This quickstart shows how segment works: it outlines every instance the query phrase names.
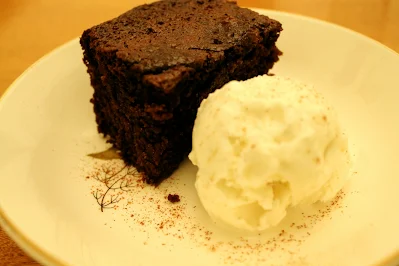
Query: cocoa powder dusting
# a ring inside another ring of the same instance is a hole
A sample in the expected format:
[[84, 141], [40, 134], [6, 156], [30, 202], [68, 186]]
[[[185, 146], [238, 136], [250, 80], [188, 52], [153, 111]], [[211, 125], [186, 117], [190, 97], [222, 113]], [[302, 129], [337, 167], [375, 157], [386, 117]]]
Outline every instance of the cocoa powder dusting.
[[[253, 264], [259, 264], [267, 262], [267, 258], [276, 252], [282, 252], [294, 257], [298, 252], [301, 246], [312, 234], [312, 228], [320, 222], [332, 219], [332, 213], [338, 210], [342, 210], [347, 206], [342, 203], [346, 192], [340, 191], [332, 201], [327, 204], [321, 205], [314, 211], [299, 213], [299, 218], [292, 222], [288, 223], [286, 227], [272, 234], [260, 234], [254, 237], [241, 237], [227, 236], [219, 230], [215, 231], [198, 219], [196, 213], [203, 212], [202, 208], [196, 208], [196, 206], [190, 206], [177, 194], [172, 194], [169, 190], [178, 190], [176, 182], [173, 178], [165, 180], [161, 186], [155, 188], [144, 183], [141, 178], [132, 170], [124, 169], [122, 164], [107, 164], [106, 166], [102, 165], [91, 172], [88, 179], [84, 174], [84, 179], [95, 183], [92, 187], [92, 194], [103, 200], [103, 210], [110, 208], [117, 211], [126, 210], [125, 220], [134, 231], [145, 233], [150, 235], [144, 245], [151, 245], [151, 235], [152, 230], [176, 241], [189, 241], [200, 249], [206, 249], [219, 255], [223, 264], [242, 263], [246, 262], [249, 258], [254, 259]], [[113, 183], [109, 180], [101, 180], [97, 176], [105, 176], [110, 176], [120, 176], [119, 186], [126, 190], [110, 189], [107, 195], [106, 191]], [[170, 246], [168, 241], [161, 246]], [[172, 203], [181, 202], [178, 204], [167, 204], [168, 201]], [[102, 201], [97, 200], [99, 206]], [[140, 207], [143, 211], [136, 210]]]

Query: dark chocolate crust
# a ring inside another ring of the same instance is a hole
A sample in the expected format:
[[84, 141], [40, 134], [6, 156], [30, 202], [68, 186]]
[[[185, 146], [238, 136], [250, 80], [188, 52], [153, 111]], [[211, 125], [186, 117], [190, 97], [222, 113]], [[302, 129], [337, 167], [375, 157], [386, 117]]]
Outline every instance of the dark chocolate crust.
[[238, 7], [236, 3], [224, 0], [165, 0], [134, 8], [114, 19], [85, 30], [80, 40], [84, 53], [84, 62], [87, 66], [94, 92], [92, 100], [99, 132], [109, 137], [109, 141], [120, 151], [125, 162], [134, 166], [144, 174], [148, 183], [157, 184], [172, 174], [191, 149], [192, 128], [200, 102], [212, 92], [231, 80], [243, 80], [267, 73], [281, 53], [274, 45], [282, 29], [280, 23], [250, 10]]

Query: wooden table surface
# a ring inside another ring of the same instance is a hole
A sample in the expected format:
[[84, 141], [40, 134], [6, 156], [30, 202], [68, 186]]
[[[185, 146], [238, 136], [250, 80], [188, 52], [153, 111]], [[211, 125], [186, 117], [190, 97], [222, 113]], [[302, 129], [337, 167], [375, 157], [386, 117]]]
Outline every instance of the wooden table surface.
[[[120, 14], [133, 6], [150, 1], [140, 0], [123, 1], [93, 0], [0, 0], [0, 96], [17, 76], [18, 77], [26, 68], [46, 53], [67, 41], [80, 35], [84, 29]], [[305, 15], [333, 22], [355, 30], [377, 40], [398, 52], [399, 52], [399, 0], [260, 0], [238, 0], [239, 5], [286, 11]], [[38, 265], [16, 246], [0, 228], [0, 265]]]

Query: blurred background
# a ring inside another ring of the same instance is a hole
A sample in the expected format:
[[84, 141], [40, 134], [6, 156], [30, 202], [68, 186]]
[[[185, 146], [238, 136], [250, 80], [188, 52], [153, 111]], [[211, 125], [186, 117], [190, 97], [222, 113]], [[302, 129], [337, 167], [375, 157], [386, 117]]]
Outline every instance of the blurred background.
[[[12, 82], [29, 66], [45, 54], [65, 42], [79, 36], [86, 28], [112, 18], [135, 6], [153, 1], [139, 0], [131, 0], [127, 1], [109, 0], [0, 0], [0, 96]], [[338, 24], [359, 32], [380, 42], [399, 53], [399, 0], [238, 0], [239, 5], [247, 7], [256, 7], [295, 13], [321, 19]], [[39, 265], [34, 262], [19, 249], [15, 245], [0, 229], [0, 265]]]
[[[111, 18], [137, 5], [150, 2], [145, 0], [113, 1], [103, 0], [0, 0], [0, 94], [21, 72], [44, 54], [61, 44], [80, 35], [85, 28]], [[399, 52], [399, 0], [238, 0], [239, 5], [249, 7], [257, 7], [296, 13], [329, 21], [352, 29], [379, 41], [398, 52]]]

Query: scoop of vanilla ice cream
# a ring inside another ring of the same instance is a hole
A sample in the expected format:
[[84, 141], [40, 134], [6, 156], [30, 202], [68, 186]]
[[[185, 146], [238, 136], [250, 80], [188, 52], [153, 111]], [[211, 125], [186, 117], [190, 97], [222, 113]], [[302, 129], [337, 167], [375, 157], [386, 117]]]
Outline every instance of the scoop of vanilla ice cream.
[[198, 168], [195, 185], [200, 199], [204, 207], [214, 221], [239, 229], [258, 232], [278, 224], [285, 216], [288, 207], [304, 203], [309, 204], [319, 201], [327, 201], [333, 198], [342, 187], [347, 178], [350, 166], [347, 139], [341, 129], [334, 111], [326, 102], [324, 98], [310, 86], [286, 78], [263, 75], [241, 82], [233, 81], [211, 94], [201, 103], [194, 126], [192, 149], [189, 158]]

